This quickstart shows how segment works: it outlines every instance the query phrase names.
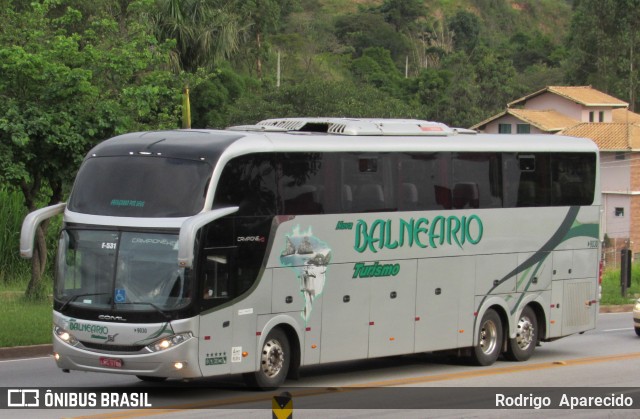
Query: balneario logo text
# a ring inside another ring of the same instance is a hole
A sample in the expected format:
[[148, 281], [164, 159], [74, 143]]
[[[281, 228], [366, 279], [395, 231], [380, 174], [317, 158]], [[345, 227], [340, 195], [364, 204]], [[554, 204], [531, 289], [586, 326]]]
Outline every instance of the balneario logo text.
[[354, 248], [357, 252], [362, 253], [368, 250], [374, 253], [382, 249], [393, 249], [417, 246], [421, 248], [437, 248], [446, 245], [457, 245], [460, 249], [467, 243], [475, 245], [481, 241], [483, 234], [483, 222], [477, 215], [465, 216], [437, 216], [430, 220], [426, 218], [411, 219], [407, 220], [401, 218], [396, 225], [395, 220], [387, 219], [378, 219], [369, 225], [362, 219], [358, 220], [355, 226], [355, 241]]

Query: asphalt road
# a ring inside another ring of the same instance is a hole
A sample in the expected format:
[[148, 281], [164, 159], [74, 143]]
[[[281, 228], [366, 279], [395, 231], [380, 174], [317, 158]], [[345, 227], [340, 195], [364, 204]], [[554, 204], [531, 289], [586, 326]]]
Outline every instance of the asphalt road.
[[[534, 404], [534, 397], [549, 397], [555, 404], [564, 394], [591, 395], [592, 390], [583, 387], [605, 387], [595, 390], [598, 396], [609, 396], [614, 392], [632, 398], [636, 409], [580, 410], [544, 410], [546, 417], [564, 416], [569, 413], [583, 417], [639, 417], [640, 412], [640, 339], [634, 332], [630, 313], [600, 314], [596, 330], [543, 344], [529, 361], [521, 363], [500, 361], [489, 367], [472, 367], [457, 359], [423, 354], [363, 361], [339, 363], [303, 369], [301, 380], [286, 382], [293, 396], [296, 417], [397, 417], [401, 408], [401, 417], [488, 417], [519, 416], [543, 413], [531, 407], [516, 411], [506, 409], [488, 410], [484, 407], [495, 407], [497, 393], [515, 393], [511, 397], [522, 395], [522, 400], [529, 396], [530, 404]], [[281, 393], [263, 393], [246, 390], [239, 376], [196, 380], [188, 382], [172, 381], [152, 386], [138, 381], [135, 377], [81, 372], [62, 373], [50, 357], [0, 361], [0, 387], [11, 388], [31, 387], [52, 388], [64, 387], [109, 389], [113, 388], [150, 393], [155, 410], [127, 410], [113, 413], [109, 410], [6, 410], [10, 417], [61, 417], [132, 417], [153, 415], [160, 417], [271, 417], [272, 395]]]

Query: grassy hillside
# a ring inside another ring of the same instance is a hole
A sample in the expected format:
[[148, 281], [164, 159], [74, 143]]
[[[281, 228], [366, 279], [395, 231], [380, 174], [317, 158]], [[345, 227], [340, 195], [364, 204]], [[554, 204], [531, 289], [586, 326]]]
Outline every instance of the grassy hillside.
[[[485, 27], [484, 37], [495, 42], [500, 42], [518, 32], [528, 32], [536, 30], [551, 37], [554, 41], [559, 42], [565, 37], [572, 12], [573, 0], [424, 0], [424, 4], [431, 18], [446, 19], [462, 9], [478, 16]], [[342, 15], [357, 12], [359, 7], [377, 7], [383, 4], [385, 0], [303, 0], [302, 3], [305, 8], [312, 6], [329, 15]]]

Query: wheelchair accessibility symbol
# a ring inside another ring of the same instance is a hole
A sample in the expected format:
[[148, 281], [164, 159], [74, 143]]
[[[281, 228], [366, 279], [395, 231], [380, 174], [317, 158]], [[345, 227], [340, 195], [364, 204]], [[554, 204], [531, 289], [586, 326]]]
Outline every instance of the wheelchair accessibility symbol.
[[124, 303], [126, 300], [126, 293], [125, 289], [115, 289], [115, 295], [114, 297], [115, 303]]

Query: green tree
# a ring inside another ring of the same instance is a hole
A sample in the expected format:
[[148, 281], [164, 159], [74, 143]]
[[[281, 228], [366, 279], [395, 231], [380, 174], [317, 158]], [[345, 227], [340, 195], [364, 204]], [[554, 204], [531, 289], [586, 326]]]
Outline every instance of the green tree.
[[360, 56], [366, 48], [373, 47], [380, 47], [389, 50], [395, 61], [403, 60], [409, 51], [409, 44], [407, 38], [403, 35], [397, 32], [393, 26], [385, 21], [383, 15], [366, 12], [362, 12], [354, 15], [347, 15], [339, 17], [336, 21], [336, 36], [342, 43], [351, 46], [355, 49], [355, 55]]
[[449, 88], [451, 75], [447, 70], [432, 68], [422, 69], [416, 78], [412, 79], [407, 91], [412, 95], [417, 102], [424, 106], [426, 114], [429, 118], [440, 121], [444, 121], [446, 101], [445, 94]]
[[293, 9], [297, 7], [298, 0], [237, 0], [237, 8], [240, 12], [243, 22], [247, 23], [247, 31], [251, 40], [250, 43], [251, 47], [246, 49], [254, 60], [255, 64], [256, 75], [258, 79], [262, 79], [263, 73], [262, 65], [266, 55], [265, 40], [266, 36], [277, 32], [283, 20]]
[[307, 116], [311, 117], [334, 116], [404, 118], [422, 118], [423, 114], [420, 107], [413, 106], [390, 96], [384, 92], [371, 86], [358, 84], [347, 81], [339, 82], [313, 80], [305, 82], [283, 86], [279, 89], [267, 87], [251, 96], [245, 95], [233, 105], [230, 115], [230, 125], [251, 124], [266, 118]]
[[[119, 38], [120, 30], [117, 23], [106, 15], [88, 17], [68, 6], [63, 12], [54, 8], [57, 2], [45, 2], [17, 11], [9, 5], [0, 16], [0, 95], [0, 180], [22, 191], [26, 207], [30, 212], [43, 203], [49, 205], [62, 201], [76, 168], [87, 150], [99, 140], [130, 128], [146, 114], [149, 121], [157, 122], [164, 117], [158, 109], [166, 104], [161, 85], [150, 85], [161, 79], [158, 72], [152, 70], [164, 57], [158, 54], [164, 49], [134, 26], [126, 39]], [[47, 252], [45, 237], [48, 223], [44, 222], [37, 231], [32, 262], [32, 276], [26, 291], [27, 297], [36, 298], [42, 295], [41, 277], [45, 269]], [[84, 18], [91, 20], [84, 33], [67, 32], [66, 28], [77, 27]], [[147, 83], [146, 88], [137, 88]], [[146, 89], [147, 95], [140, 95]]]
[[397, 95], [403, 78], [394, 63], [388, 50], [378, 47], [372, 47], [364, 50], [362, 56], [353, 60], [351, 66], [351, 70], [357, 80], [364, 83], [372, 85], [392, 94]]
[[477, 101], [473, 104], [482, 115], [490, 115], [504, 109], [505, 105], [514, 98], [516, 70], [511, 61], [507, 58], [486, 47], [477, 49], [472, 56], [473, 71], [475, 74], [475, 82], [480, 93]]
[[464, 51], [468, 54], [470, 54], [479, 42], [480, 24], [478, 17], [474, 14], [463, 10], [464, 11], [459, 11], [449, 20], [448, 25], [449, 29], [453, 34], [454, 45], [455, 49]]
[[571, 25], [570, 35], [567, 41], [568, 58], [566, 67], [566, 76], [572, 84], [589, 84], [614, 96], [627, 99], [633, 108], [638, 96], [638, 79], [637, 74], [640, 63], [640, 0], [582, 0], [576, 3]]
[[[479, 106], [483, 93], [478, 83], [474, 65], [468, 56], [464, 52], [460, 51], [446, 56], [443, 60], [442, 68], [446, 70], [449, 76], [447, 89], [444, 93], [441, 107], [442, 113], [435, 119], [456, 127], [467, 127], [480, 120], [486, 118], [486, 112]], [[492, 94], [492, 92], [486, 92], [486, 94]]]
[[208, 74], [202, 76], [202, 81], [193, 88], [191, 96], [193, 105], [191, 109], [192, 113], [193, 127], [206, 128], [225, 128], [229, 123], [227, 116], [230, 108], [242, 95], [245, 91], [246, 80], [233, 71], [227, 64]]
[[562, 50], [554, 44], [550, 37], [542, 34], [537, 30], [529, 34], [519, 31], [511, 37], [509, 42], [513, 64], [518, 71], [522, 71], [531, 65], [542, 64], [552, 67], [559, 66], [562, 55]]
[[211, 69], [221, 60], [229, 59], [239, 49], [247, 30], [247, 24], [241, 21], [241, 16], [237, 11], [235, 2], [219, 0], [156, 0], [155, 8], [151, 14], [151, 19], [155, 28], [157, 37], [160, 41], [175, 40], [174, 61], [179, 69], [189, 72], [194, 72], [200, 67]]
[[424, 5], [424, 1], [420, 0], [384, 0], [383, 4], [379, 7], [379, 11], [384, 17], [385, 21], [393, 25], [398, 32], [404, 32], [408, 31], [415, 21], [419, 18], [427, 14], [427, 10]]

